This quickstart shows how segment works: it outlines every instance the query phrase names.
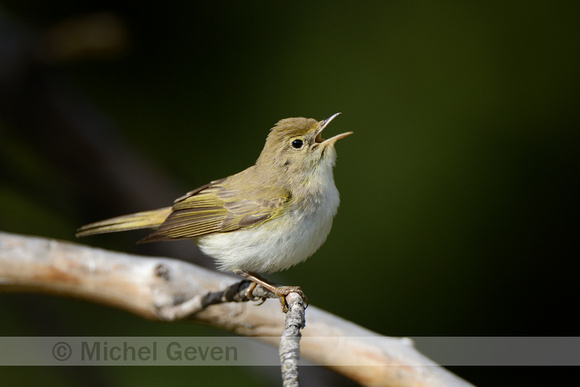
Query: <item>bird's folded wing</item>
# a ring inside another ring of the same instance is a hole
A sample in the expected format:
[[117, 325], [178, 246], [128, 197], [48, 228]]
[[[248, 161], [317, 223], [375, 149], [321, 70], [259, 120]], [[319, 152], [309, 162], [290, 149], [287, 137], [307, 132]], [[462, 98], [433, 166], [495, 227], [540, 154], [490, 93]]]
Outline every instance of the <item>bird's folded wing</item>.
[[285, 190], [267, 187], [262, 187], [242, 192], [237, 192], [219, 185], [220, 181], [216, 181], [193, 191], [176, 200], [171, 213], [160, 227], [154, 232], [142, 240], [142, 242], [193, 238], [217, 232], [227, 232], [258, 225], [280, 214], [291, 197], [289, 192]]

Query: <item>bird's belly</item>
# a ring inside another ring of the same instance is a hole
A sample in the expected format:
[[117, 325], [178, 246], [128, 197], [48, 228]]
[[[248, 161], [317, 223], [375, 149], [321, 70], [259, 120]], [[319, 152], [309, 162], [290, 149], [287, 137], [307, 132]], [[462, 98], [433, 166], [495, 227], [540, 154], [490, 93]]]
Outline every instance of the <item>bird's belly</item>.
[[337, 205], [332, 211], [314, 212], [295, 216], [291, 214], [268, 221], [252, 228], [244, 229], [226, 233], [217, 233], [202, 237], [197, 242], [202, 251], [206, 254], [216, 259], [220, 270], [228, 271], [237, 269], [257, 273], [269, 273], [284, 270], [304, 261], [318, 250], [326, 239], [330, 231]]

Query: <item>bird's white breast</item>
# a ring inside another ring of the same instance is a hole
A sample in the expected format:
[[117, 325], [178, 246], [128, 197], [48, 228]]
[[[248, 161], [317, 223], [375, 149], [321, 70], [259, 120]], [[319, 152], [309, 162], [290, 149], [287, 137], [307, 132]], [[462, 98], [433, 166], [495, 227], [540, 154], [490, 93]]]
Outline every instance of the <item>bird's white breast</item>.
[[197, 242], [203, 252], [217, 260], [219, 269], [226, 271], [238, 269], [256, 273], [269, 273], [284, 270], [304, 261], [318, 250], [329, 234], [339, 203], [339, 195], [332, 176], [332, 167], [319, 171], [321, 175], [320, 183], [309, 197], [298, 203], [291, 203], [284, 214], [254, 227], [226, 233], [216, 233], [199, 238]]

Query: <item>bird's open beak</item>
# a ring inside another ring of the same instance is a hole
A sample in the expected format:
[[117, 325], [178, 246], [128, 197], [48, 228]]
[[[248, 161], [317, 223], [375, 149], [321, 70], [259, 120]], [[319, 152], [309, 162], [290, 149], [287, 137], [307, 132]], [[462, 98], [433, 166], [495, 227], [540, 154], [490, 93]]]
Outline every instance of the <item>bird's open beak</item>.
[[319, 129], [316, 135], [315, 139], [315, 143], [328, 145], [335, 142], [340, 139], [348, 136], [354, 133], [352, 131], [343, 133], [332, 137], [326, 140], [322, 138], [321, 133], [330, 122], [341, 113], [340, 112], [334, 114], [325, 120], [319, 122]]

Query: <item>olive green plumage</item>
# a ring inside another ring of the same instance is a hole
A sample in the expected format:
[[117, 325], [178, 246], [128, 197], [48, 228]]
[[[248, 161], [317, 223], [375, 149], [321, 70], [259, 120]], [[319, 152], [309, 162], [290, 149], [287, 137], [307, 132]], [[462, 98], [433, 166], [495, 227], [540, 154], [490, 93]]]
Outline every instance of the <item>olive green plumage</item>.
[[152, 228], [156, 230], [141, 241], [145, 242], [182, 239], [192, 239], [209, 255], [217, 259], [221, 269], [255, 272], [268, 272], [282, 270], [306, 259], [323, 243], [330, 229], [339, 201], [332, 174], [336, 156], [334, 145], [337, 140], [352, 133], [347, 132], [327, 140], [322, 139], [321, 132], [336, 115], [322, 121], [304, 118], [289, 118], [281, 120], [272, 128], [256, 164], [234, 175], [210, 183], [196, 189], [177, 199], [171, 207], [117, 217], [83, 226], [78, 231], [77, 236], [83, 236], [143, 228]]

